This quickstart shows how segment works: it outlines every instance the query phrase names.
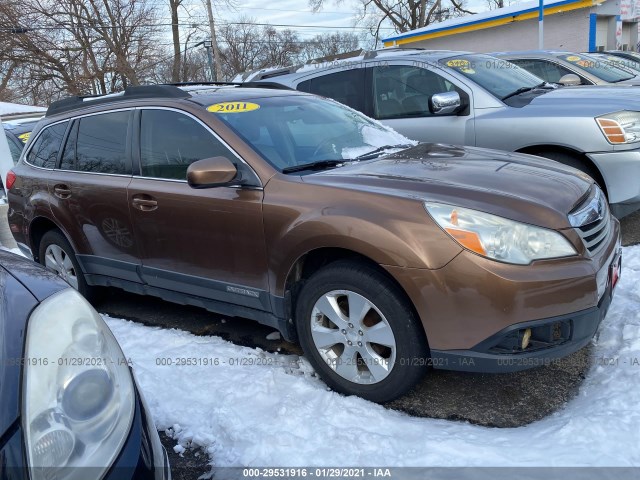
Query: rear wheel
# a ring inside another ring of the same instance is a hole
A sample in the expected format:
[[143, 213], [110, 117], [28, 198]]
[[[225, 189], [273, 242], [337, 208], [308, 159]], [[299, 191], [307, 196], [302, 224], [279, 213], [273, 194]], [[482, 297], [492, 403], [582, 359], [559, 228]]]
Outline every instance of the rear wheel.
[[39, 247], [39, 259], [40, 263], [55, 273], [66, 281], [69, 285], [77, 290], [87, 299], [91, 300], [96, 299], [97, 289], [87, 284], [72, 247], [62, 233], [57, 230], [49, 230], [42, 238]]
[[296, 306], [296, 324], [300, 342], [307, 357], [324, 381], [333, 389], [344, 394], [357, 395], [375, 402], [385, 402], [401, 396], [416, 384], [426, 372], [428, 350], [421, 325], [411, 308], [406, 297], [390, 279], [376, 269], [364, 264], [340, 261], [327, 265], [311, 277], [302, 288]]

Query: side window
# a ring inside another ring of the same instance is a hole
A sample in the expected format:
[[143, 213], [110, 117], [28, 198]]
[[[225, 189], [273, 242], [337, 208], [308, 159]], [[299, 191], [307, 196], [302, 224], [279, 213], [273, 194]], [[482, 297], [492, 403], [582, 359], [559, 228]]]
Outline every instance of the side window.
[[141, 117], [140, 150], [141, 175], [147, 177], [186, 180], [186, 172], [189, 165], [196, 161], [217, 156], [224, 156], [233, 161], [234, 159], [229, 150], [200, 123], [188, 116], [174, 111], [149, 109], [143, 110]]
[[359, 68], [317, 77], [298, 84], [298, 90], [319, 95], [333, 99], [356, 110], [363, 112], [365, 107], [364, 96], [365, 68]]
[[432, 95], [450, 91], [458, 91], [462, 98], [466, 95], [449, 81], [437, 74], [427, 69], [410, 66], [397, 66], [393, 65], [384, 67], [373, 67], [373, 76], [374, 118], [383, 119], [430, 116], [429, 100]]
[[69, 170], [75, 170], [76, 168], [75, 164], [79, 120], [75, 120], [72, 126], [65, 145], [62, 156], [60, 165], [60, 169]]
[[569, 70], [553, 62], [543, 60], [531, 59], [524, 59], [520, 60], [515, 60], [511, 61], [522, 68], [548, 82], [554, 83], [558, 83], [561, 77], [567, 74], [574, 73]]
[[27, 157], [27, 162], [38, 167], [49, 168], [54, 168], [66, 129], [69, 122], [67, 121], [49, 127], [45, 127], [30, 150]]
[[[130, 117], [130, 111], [122, 111], [83, 117], [78, 120], [77, 138], [75, 147], [76, 153], [74, 170], [88, 172], [115, 174], [124, 174], [128, 173], [126, 150], [128, 126]], [[65, 165], [69, 161], [68, 156]]]
[[14, 164], [16, 164], [20, 156], [22, 150], [8, 134], [6, 136], [12, 158]]

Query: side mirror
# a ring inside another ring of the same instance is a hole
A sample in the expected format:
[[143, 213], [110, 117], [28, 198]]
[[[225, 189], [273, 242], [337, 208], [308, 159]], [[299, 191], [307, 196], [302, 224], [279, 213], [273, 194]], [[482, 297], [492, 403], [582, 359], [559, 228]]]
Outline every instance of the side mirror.
[[458, 111], [462, 106], [462, 102], [459, 93], [455, 91], [438, 93], [431, 96], [429, 100], [429, 107], [432, 113], [436, 115], [443, 115], [452, 114]]
[[187, 170], [187, 182], [193, 188], [209, 188], [223, 186], [228, 184], [235, 179], [238, 173], [234, 164], [226, 157], [220, 156], [199, 160], [190, 164]]
[[559, 79], [558, 83], [567, 86], [577, 86], [582, 84], [580, 77], [574, 74], [565, 74]]

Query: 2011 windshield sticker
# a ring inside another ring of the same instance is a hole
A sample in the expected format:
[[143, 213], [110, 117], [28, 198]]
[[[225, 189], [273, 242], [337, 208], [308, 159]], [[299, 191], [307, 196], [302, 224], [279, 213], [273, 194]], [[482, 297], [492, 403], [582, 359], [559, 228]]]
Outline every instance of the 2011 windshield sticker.
[[261, 107], [258, 104], [249, 102], [221, 102], [207, 107], [207, 110], [214, 113], [239, 113], [257, 110]]

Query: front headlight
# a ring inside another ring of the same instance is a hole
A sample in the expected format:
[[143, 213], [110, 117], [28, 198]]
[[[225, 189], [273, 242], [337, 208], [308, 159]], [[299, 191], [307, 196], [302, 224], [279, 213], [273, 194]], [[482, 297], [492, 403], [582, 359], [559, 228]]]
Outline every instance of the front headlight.
[[576, 255], [576, 251], [566, 238], [557, 232], [551, 230], [514, 221], [482, 212], [450, 205], [430, 202], [425, 202], [424, 206], [439, 226], [463, 247], [485, 257], [508, 263], [526, 265], [535, 260], [572, 256]]
[[604, 135], [611, 144], [617, 144], [634, 143], [640, 141], [640, 112], [632, 111], [622, 111], [605, 115], [595, 118]]
[[[67, 480], [102, 477], [119, 453], [128, 435], [134, 414], [134, 392], [131, 374], [121, 349], [104, 321], [82, 296], [74, 289], [66, 289], [45, 300], [33, 311], [28, 322], [23, 387], [23, 426], [28, 460], [32, 480], [55, 478]], [[91, 473], [81, 467], [93, 467]]]

